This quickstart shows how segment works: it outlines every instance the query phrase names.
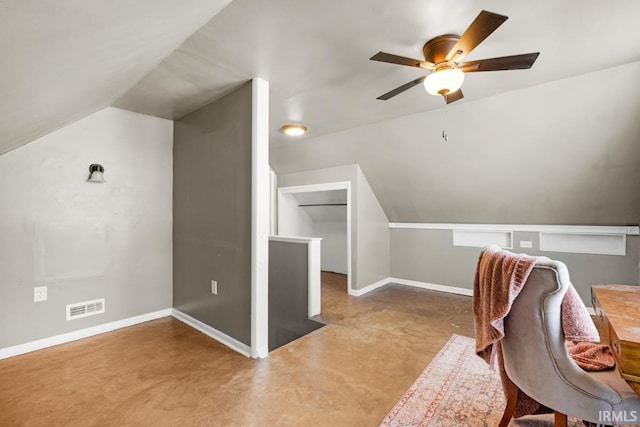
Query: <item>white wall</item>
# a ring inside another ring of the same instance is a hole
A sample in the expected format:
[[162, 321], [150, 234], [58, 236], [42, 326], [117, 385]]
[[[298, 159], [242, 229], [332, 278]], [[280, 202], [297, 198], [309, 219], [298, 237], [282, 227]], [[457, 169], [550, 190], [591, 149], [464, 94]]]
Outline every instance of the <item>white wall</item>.
[[[173, 122], [113, 108], [107, 108], [33, 142], [0, 156], [0, 348], [168, 308], [172, 306], [172, 158]], [[105, 297], [106, 313], [70, 321], [65, 321], [65, 304]], [[90, 163], [99, 163], [104, 165], [106, 184], [86, 183]], [[33, 303], [33, 287], [48, 285], [48, 301]]]
[[343, 221], [339, 222], [335, 221], [313, 221], [314, 231], [314, 237], [318, 237], [322, 238], [321, 245], [321, 270], [328, 271], [347, 274], [347, 222]]
[[279, 202], [278, 235], [283, 236], [314, 237], [314, 225], [312, 220], [305, 210], [298, 207], [299, 203], [293, 194], [282, 194]]

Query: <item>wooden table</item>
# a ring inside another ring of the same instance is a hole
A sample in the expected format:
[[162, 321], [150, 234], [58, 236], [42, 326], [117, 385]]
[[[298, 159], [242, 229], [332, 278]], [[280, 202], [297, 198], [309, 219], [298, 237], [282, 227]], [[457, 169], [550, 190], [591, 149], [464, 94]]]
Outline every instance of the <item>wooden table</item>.
[[601, 285], [592, 287], [592, 301], [596, 316], [602, 330], [608, 334], [608, 343], [616, 360], [616, 367], [621, 375], [640, 396], [640, 286], [618, 285]]

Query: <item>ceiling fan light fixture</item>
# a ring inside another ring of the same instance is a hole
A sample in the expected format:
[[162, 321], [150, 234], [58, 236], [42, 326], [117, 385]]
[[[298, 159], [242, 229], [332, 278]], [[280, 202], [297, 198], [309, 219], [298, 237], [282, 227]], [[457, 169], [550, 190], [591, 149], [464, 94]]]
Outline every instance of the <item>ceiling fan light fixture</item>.
[[290, 136], [300, 136], [304, 135], [307, 131], [307, 127], [303, 125], [293, 124], [289, 124], [282, 126], [281, 131]]
[[445, 95], [458, 91], [462, 85], [464, 80], [464, 73], [462, 70], [453, 68], [446, 68], [448, 69], [439, 70], [427, 76], [424, 82], [424, 86], [427, 92], [432, 95]]

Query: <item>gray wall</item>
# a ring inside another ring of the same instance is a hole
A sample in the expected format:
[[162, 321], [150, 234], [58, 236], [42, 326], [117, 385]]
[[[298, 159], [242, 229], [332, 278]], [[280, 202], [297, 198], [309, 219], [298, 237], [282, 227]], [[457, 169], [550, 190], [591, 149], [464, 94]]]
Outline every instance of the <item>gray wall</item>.
[[[391, 229], [391, 277], [472, 289], [477, 261], [481, 248], [460, 247], [452, 245], [452, 230], [433, 230]], [[638, 265], [640, 236], [627, 236], [627, 256], [582, 254], [539, 251], [539, 240], [538, 233], [526, 232], [514, 232], [514, 246], [513, 252], [544, 256], [564, 262], [567, 266], [573, 284], [587, 306], [591, 306], [590, 289], [592, 285], [610, 283], [638, 285]], [[517, 241], [528, 240], [533, 241], [533, 248], [521, 249], [517, 247]]]
[[[173, 298], [174, 307], [247, 345], [251, 346], [251, 242], [252, 94], [251, 83], [247, 83], [237, 90], [214, 102], [176, 121], [174, 135], [174, 194], [173, 201], [174, 223], [173, 235], [174, 247], [174, 275]], [[218, 280], [218, 295], [212, 295], [210, 291], [210, 280]]]
[[[171, 308], [172, 244], [171, 240], [172, 150], [173, 122], [113, 108], [107, 108], [22, 147], [0, 156], [0, 348], [6, 347], [156, 311]], [[105, 313], [66, 322], [65, 305], [105, 297]], [[86, 183], [90, 163], [101, 163], [105, 168], [105, 184]], [[48, 301], [34, 303], [32, 291], [35, 286], [48, 286]]]
[[358, 289], [389, 277], [390, 269], [390, 237], [389, 222], [366, 178], [358, 166], [357, 170], [358, 188], [357, 198], [358, 216], [358, 233], [357, 237], [359, 274]]
[[296, 339], [322, 326], [320, 323], [308, 319], [308, 298], [309, 294], [308, 281], [308, 243], [269, 241], [269, 352]]
[[354, 164], [291, 174], [278, 174], [279, 187], [306, 185], [345, 181], [351, 181], [351, 220], [352, 234], [351, 257], [352, 265], [351, 276], [352, 288], [357, 290], [389, 277], [389, 235], [388, 220], [368, 182], [358, 165]]

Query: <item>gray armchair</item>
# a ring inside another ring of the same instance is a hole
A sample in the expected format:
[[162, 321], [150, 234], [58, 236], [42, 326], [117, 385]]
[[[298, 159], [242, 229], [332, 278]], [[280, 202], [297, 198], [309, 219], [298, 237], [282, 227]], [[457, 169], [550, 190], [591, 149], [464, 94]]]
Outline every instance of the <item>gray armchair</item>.
[[616, 370], [589, 372], [583, 370], [569, 357], [561, 324], [561, 302], [570, 282], [567, 267], [561, 262], [544, 259], [538, 259], [521, 292], [515, 300], [505, 321], [505, 335], [501, 342], [505, 369], [510, 382], [506, 408], [500, 426], [506, 426], [513, 415], [518, 388], [537, 401], [556, 412], [556, 426], [565, 426], [567, 415], [598, 424], [614, 424], [608, 420], [617, 419], [616, 425], [640, 424], [640, 398], [620, 376]]

